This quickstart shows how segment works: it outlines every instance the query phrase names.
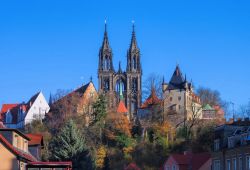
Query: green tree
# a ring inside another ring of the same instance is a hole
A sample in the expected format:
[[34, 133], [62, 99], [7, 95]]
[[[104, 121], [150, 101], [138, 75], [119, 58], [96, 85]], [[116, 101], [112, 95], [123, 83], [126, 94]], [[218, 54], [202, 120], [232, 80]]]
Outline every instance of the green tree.
[[91, 124], [92, 127], [91, 127], [94, 131], [96, 130], [100, 132], [96, 132], [94, 133], [99, 133], [99, 140], [102, 140], [103, 132], [103, 130], [105, 126], [105, 119], [107, 115], [107, 111], [106, 104], [107, 106], [106, 100], [104, 95], [99, 95], [98, 99], [97, 100], [93, 105], [94, 113], [93, 111], [93, 116], [94, 118], [92, 123]]
[[106, 102], [105, 97], [104, 95], [100, 95], [97, 100], [93, 105], [94, 112], [93, 113], [94, 119], [93, 123], [103, 122], [107, 114]]
[[73, 120], [69, 120], [65, 125], [59, 132], [56, 137], [53, 138], [50, 144], [50, 148], [52, 153], [52, 158], [53, 160], [66, 161], [72, 161], [73, 165], [73, 169], [93, 169], [92, 164], [93, 166], [93, 160], [92, 162], [91, 156], [87, 147], [85, 143], [85, 140], [82, 134], [79, 129], [77, 129], [76, 125]]

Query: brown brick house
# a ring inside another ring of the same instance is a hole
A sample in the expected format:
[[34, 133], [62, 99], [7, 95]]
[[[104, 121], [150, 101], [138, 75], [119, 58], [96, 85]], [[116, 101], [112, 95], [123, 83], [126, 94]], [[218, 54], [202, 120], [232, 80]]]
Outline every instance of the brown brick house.
[[232, 121], [223, 125], [219, 126], [215, 129], [214, 150], [212, 154], [213, 170], [249, 170], [250, 168], [250, 122], [248, 118], [244, 120], [239, 119], [237, 122]]

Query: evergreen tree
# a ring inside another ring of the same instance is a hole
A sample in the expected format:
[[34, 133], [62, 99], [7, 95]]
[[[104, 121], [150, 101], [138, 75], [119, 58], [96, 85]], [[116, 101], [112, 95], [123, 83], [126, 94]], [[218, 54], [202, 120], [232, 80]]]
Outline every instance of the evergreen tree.
[[93, 169], [92, 166], [92, 162], [90, 154], [87, 147], [85, 143], [85, 140], [82, 134], [79, 129], [78, 130], [73, 120], [69, 120], [65, 125], [60, 131], [56, 137], [51, 141], [50, 146], [52, 153], [52, 158], [53, 160], [64, 161], [72, 161], [73, 165], [73, 169]]
[[100, 95], [97, 100], [93, 105], [94, 113], [93, 111], [94, 118], [94, 122], [92, 123], [97, 123], [98, 121], [98, 123], [102, 122], [105, 118], [107, 114], [107, 110], [106, 105], [107, 104], [105, 98], [105, 96], [101, 95]]

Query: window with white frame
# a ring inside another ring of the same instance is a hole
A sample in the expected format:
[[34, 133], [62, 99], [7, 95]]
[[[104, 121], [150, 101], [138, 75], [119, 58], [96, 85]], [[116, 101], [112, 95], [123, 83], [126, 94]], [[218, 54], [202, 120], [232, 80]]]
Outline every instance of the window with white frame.
[[237, 162], [236, 158], [233, 158], [233, 170], [237, 170]]
[[214, 160], [213, 165], [213, 169], [216, 170], [220, 170], [220, 160]]
[[249, 155], [247, 156], [246, 157], [246, 170], [250, 170], [250, 155]]
[[231, 170], [231, 162], [229, 158], [226, 162], [228, 162], [226, 164], [226, 168], [227, 170]]

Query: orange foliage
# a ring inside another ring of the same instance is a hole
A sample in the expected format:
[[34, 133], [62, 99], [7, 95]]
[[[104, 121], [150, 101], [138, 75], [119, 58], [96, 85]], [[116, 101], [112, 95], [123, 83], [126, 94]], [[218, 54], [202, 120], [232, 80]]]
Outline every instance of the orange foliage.
[[112, 112], [108, 113], [108, 114], [106, 118], [106, 127], [105, 132], [107, 137], [112, 140], [115, 139], [116, 136], [120, 134], [124, 134], [130, 137], [131, 135], [131, 131], [130, 133], [131, 127], [130, 123], [126, 115], [121, 113]]

